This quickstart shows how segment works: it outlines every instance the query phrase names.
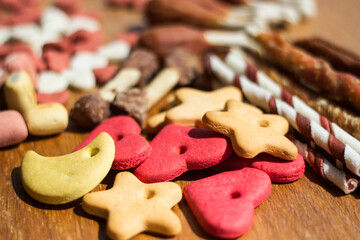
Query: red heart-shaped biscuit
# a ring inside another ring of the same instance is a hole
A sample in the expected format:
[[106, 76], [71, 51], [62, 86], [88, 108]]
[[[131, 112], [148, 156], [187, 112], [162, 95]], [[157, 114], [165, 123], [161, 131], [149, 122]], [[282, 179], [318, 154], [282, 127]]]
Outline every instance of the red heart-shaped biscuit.
[[264, 201], [270, 194], [272, 188], [270, 179], [268, 175], [262, 171], [252, 168], [243, 168], [242, 170], [232, 171], [222, 173], [193, 182], [187, 185], [184, 189], [184, 196], [193, 213], [203, 229], [212, 235], [222, 238], [233, 238], [241, 236], [251, 228], [254, 216], [254, 209]]
[[213, 170], [221, 172], [226, 171], [237, 170], [241, 169], [245, 167], [251, 167], [256, 168], [263, 171], [268, 174], [272, 182], [281, 183], [291, 182], [296, 180], [300, 178], [304, 174], [305, 170], [305, 163], [303, 158], [299, 153], [294, 161], [287, 161], [273, 156], [268, 154], [262, 153], [251, 159], [243, 158], [233, 153], [228, 159], [213, 167], [212, 168]]
[[141, 163], [150, 155], [151, 151], [151, 147], [145, 138], [139, 135], [141, 131], [140, 127], [135, 120], [130, 117], [126, 116], [117, 116], [108, 119], [96, 127], [88, 136], [74, 151], [76, 151], [88, 145], [98, 134], [102, 132], [106, 132], [114, 139], [115, 143], [115, 158], [111, 169], [123, 170], [133, 168], [137, 166]]
[[177, 177], [188, 170], [194, 170], [207, 168], [215, 165], [227, 159], [232, 154], [232, 149], [230, 140], [224, 136], [211, 130], [177, 125], [169, 124], [163, 128], [151, 142], [152, 152], [148, 158], [139, 166], [135, 169], [134, 174], [142, 181], [147, 183], [168, 181]]

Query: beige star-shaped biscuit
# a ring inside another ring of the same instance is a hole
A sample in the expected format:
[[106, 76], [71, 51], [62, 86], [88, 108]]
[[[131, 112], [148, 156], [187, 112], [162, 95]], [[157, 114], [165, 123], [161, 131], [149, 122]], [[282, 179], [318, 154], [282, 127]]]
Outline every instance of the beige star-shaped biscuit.
[[241, 101], [242, 99], [241, 91], [237, 88], [233, 86], [228, 86], [209, 92], [208, 92], [190, 88], [182, 88], [176, 91], [175, 95], [176, 97], [176, 101], [180, 103], [179, 105], [167, 111], [166, 116], [166, 123], [172, 123], [181, 125], [203, 127], [202, 118], [205, 113], [209, 111], [221, 110], [224, 109], [225, 104], [228, 100], [232, 99], [236, 100]]
[[107, 235], [113, 239], [128, 239], [144, 231], [148, 231], [163, 234], [169, 236], [177, 234], [181, 231], [181, 225], [179, 217], [170, 209], [181, 200], [182, 196], [181, 188], [176, 183], [170, 182], [157, 183], [149, 184], [145, 184], [140, 181], [130, 172], [119, 172], [115, 179], [114, 185], [111, 189], [104, 191], [90, 193], [84, 196], [82, 206], [87, 213], [108, 219], [107, 226]]
[[297, 149], [293, 143], [284, 136], [287, 133], [289, 124], [283, 117], [277, 115], [267, 114], [263, 114], [261, 110], [253, 106], [237, 101], [229, 100], [226, 104], [225, 111], [212, 111], [205, 114], [202, 121], [211, 129], [227, 136], [231, 139], [234, 150], [239, 156], [247, 158], [252, 158], [261, 152], [265, 152], [277, 157], [289, 160], [295, 159], [297, 155]]

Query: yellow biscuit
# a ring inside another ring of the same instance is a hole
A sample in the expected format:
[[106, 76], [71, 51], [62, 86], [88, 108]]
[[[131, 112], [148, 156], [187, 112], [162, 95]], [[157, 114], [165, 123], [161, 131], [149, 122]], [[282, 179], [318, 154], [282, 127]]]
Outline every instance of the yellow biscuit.
[[19, 111], [22, 115], [26, 111], [36, 106], [37, 102], [36, 94], [34, 88], [33, 83], [30, 77], [27, 72], [21, 71], [23, 72], [16, 72], [10, 75], [7, 79], [4, 85], [4, 93], [6, 102], [9, 109], [13, 109]]
[[68, 114], [66, 108], [62, 104], [56, 103], [42, 103], [44, 104], [39, 104], [30, 109], [23, 114], [24, 118], [26, 121], [28, 128], [30, 134], [38, 136], [43, 136], [55, 134], [62, 132], [67, 128], [68, 124]]
[[202, 118], [205, 113], [209, 111], [223, 110], [226, 102], [231, 99], [241, 101], [242, 97], [241, 93], [239, 89], [233, 86], [228, 86], [209, 92], [208, 92], [190, 88], [183, 88], [176, 91], [176, 98], [179, 105], [167, 111], [166, 116], [166, 122], [180, 125], [191, 126], [204, 127], [202, 122]]
[[168, 236], [175, 235], [181, 231], [181, 225], [179, 217], [170, 209], [181, 200], [182, 196], [181, 188], [176, 184], [172, 182], [155, 183], [151, 184], [145, 184], [141, 182], [130, 172], [121, 172], [117, 174], [114, 185], [111, 189], [104, 191], [90, 193], [84, 196], [82, 207], [87, 213], [108, 219], [107, 224], [107, 234], [110, 238], [121, 240], [128, 239], [144, 231], [148, 231], [162, 234]]
[[253, 106], [241, 102], [230, 100], [226, 104], [226, 108], [224, 112], [216, 111], [207, 112], [203, 118], [203, 122], [211, 129], [227, 136], [231, 139], [234, 150], [239, 156], [246, 158], [252, 158], [261, 152], [265, 152], [277, 157], [289, 160], [295, 159], [297, 155], [297, 149], [293, 143], [284, 136], [288, 130], [288, 122], [281, 116], [269, 114], [263, 114], [260, 110]]
[[66, 155], [55, 157], [47, 157], [41, 156], [33, 151], [28, 151], [24, 157], [21, 166], [22, 182], [25, 190], [31, 197], [40, 202], [51, 204], [61, 204], [73, 201], [83, 196], [97, 186], [107, 174], [111, 168], [115, 153], [115, 147], [113, 139], [109, 134], [102, 131], [94, 140], [81, 150]]

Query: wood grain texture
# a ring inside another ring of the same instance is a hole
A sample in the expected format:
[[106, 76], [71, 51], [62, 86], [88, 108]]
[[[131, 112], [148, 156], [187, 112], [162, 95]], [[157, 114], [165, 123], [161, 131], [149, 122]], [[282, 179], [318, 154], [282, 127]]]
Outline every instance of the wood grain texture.
[[[64, 133], [55, 136], [40, 138], [30, 137], [24, 142], [19, 145], [0, 150], [0, 239], [32, 240], [51, 239], [106, 239], [105, 229], [106, 221], [102, 219], [88, 215], [81, 208], [81, 200], [61, 206], [51, 206], [39, 203], [29, 197], [24, 191], [21, 185], [20, 167], [21, 161], [26, 151], [33, 150], [44, 156], [55, 156], [69, 153], [85, 138], [88, 132], [70, 125]], [[337, 187], [332, 187], [307, 167], [305, 175], [299, 180], [290, 184], [273, 184], [272, 192], [269, 198], [255, 210], [255, 219], [252, 229], [240, 239], [359, 239], [360, 227], [360, 210], [359, 191], [350, 195], [344, 195]], [[330, 0], [318, 0], [318, 16], [304, 25], [291, 27], [286, 35], [291, 39], [315, 35], [320, 36], [360, 54], [360, 31], [358, 27], [360, 16], [357, 11], [360, 6], [360, 2], [355, 0], [342, 1]], [[118, 8], [106, 8], [104, 1], [96, 0], [86, 0], [87, 9], [99, 11], [103, 19], [102, 23], [107, 35], [108, 40], [127, 27], [142, 21], [141, 14]], [[181, 219], [183, 229], [180, 234], [171, 239], [213, 239], [204, 232], [194, 218], [185, 201], [183, 200], [173, 209]], [[182, 188], [189, 182], [215, 173], [207, 170], [189, 172], [178, 178], [176, 181]], [[94, 191], [105, 189], [111, 185], [117, 172], [112, 170], [106, 178]], [[67, 107], [68, 111], [79, 97], [85, 94], [73, 92]], [[142, 234], [134, 238], [138, 240], [158, 239], [159, 236]]]

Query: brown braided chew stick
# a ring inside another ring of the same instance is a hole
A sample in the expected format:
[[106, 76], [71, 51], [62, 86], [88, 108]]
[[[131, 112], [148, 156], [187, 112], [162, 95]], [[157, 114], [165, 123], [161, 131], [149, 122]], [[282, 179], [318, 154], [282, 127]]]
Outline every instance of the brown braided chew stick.
[[216, 2], [212, 0], [184, 0], [180, 1], [172, 0], [151, 0], [147, 5], [145, 12], [148, 20], [153, 24], [159, 23], [180, 22], [185, 22], [201, 26], [217, 26], [226, 16], [230, 12], [230, 8], [220, 2]]
[[335, 69], [353, 74], [359, 76], [360, 76], [360, 57], [352, 52], [326, 40], [321, 38], [316, 37], [314, 38], [305, 39], [294, 42], [294, 44], [299, 47], [311, 53], [311, 54], [324, 59], [328, 61]]
[[317, 95], [283, 75], [273, 69], [267, 68], [262, 67], [262, 70], [277, 83], [287, 90], [292, 94], [297, 96], [304, 101], [311, 107], [317, 111], [320, 114], [327, 117], [330, 121], [334, 122], [356, 138], [360, 140], [360, 116], [353, 112], [348, 110], [336, 103], [327, 99]]
[[359, 79], [351, 75], [334, 71], [326, 61], [313, 57], [301, 50], [295, 47], [286, 41], [279, 35], [275, 33], [262, 33], [258, 35], [257, 39], [263, 48], [265, 54], [269, 59], [295, 75], [302, 84], [310, 88], [316, 92], [326, 94], [329, 98], [347, 103], [355, 109], [360, 112], [360, 83]]

